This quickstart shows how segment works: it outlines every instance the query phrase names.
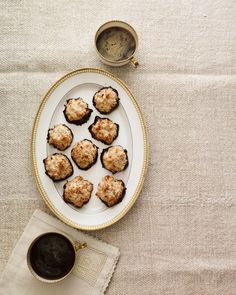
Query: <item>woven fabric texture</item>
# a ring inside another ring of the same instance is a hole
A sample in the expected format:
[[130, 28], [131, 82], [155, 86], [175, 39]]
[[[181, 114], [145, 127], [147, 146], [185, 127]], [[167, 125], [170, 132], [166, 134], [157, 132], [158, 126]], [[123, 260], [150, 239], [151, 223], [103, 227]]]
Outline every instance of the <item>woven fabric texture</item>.
[[[2, 160], [0, 170], [1, 185], [0, 212], [0, 272], [4, 269], [10, 254], [34, 210], [40, 208], [48, 212], [36, 188], [31, 166], [30, 143], [33, 121], [41, 100], [51, 84], [69, 71], [84, 67], [96, 67], [108, 70], [126, 82], [138, 100], [146, 120], [150, 143], [150, 156], [147, 176], [141, 195], [132, 209], [121, 221], [110, 227], [92, 234], [121, 249], [121, 258], [106, 294], [179, 295], [235, 295], [236, 289], [236, 80], [236, 1], [229, 0], [172, 1], [168, 0], [130, 1], [40, 0], [12, 1], [0, 2], [0, 99], [1, 103], [0, 156]], [[135, 27], [139, 36], [139, 46], [136, 57], [141, 64], [136, 70], [130, 65], [119, 68], [112, 68], [101, 63], [96, 55], [93, 43], [94, 34], [101, 24], [113, 18], [126, 21]]]

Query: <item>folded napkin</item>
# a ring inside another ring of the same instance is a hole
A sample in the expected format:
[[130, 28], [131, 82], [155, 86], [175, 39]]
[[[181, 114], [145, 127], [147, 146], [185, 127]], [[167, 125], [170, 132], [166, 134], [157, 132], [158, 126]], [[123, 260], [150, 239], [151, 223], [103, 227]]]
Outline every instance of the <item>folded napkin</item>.
[[[16, 246], [12, 253], [5, 269], [0, 279], [0, 295], [48, 295], [55, 294], [59, 295], [63, 294], [74, 295], [95, 295], [104, 293], [114, 272], [119, 256], [119, 252], [118, 248], [114, 247], [92, 237], [80, 231], [74, 229], [64, 224], [55, 218], [37, 209], [32, 216]], [[36, 279], [31, 273], [28, 268], [26, 260], [26, 256], [28, 248], [34, 238], [43, 233], [49, 231], [55, 231], [64, 233], [71, 237], [73, 240], [87, 243], [88, 247], [78, 251], [78, 255], [75, 267], [72, 273], [62, 281], [57, 283], [44, 283]]]

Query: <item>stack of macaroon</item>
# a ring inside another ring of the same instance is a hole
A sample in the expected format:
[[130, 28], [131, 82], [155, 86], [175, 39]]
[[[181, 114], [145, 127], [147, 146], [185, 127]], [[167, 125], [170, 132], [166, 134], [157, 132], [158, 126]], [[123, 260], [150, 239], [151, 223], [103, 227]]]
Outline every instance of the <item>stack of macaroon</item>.
[[[117, 137], [119, 133], [119, 125], [108, 118], [103, 118], [96, 116], [94, 122], [90, 125], [88, 129], [93, 139], [101, 142], [109, 146], [102, 151], [100, 157], [102, 167], [114, 174], [122, 171], [126, 169], [128, 165], [128, 157], [127, 150], [119, 145], [110, 146]], [[64, 201], [80, 208], [84, 205], [89, 202], [93, 189], [93, 184], [79, 175], [64, 184], [63, 189], [63, 195]], [[121, 202], [125, 194], [126, 190], [125, 184], [122, 180], [118, 179], [111, 175], [105, 175], [98, 184], [96, 195], [103, 203], [110, 207]], [[64, 180], [70, 177], [73, 173], [73, 167], [69, 158], [65, 154], [57, 152], [49, 156], [43, 160], [45, 168], [45, 173], [55, 182]], [[75, 144], [71, 151], [71, 157], [79, 169], [84, 170], [88, 170], [97, 162], [98, 156], [98, 148], [90, 139], [83, 139]], [[88, 121], [93, 111], [85, 101], [81, 98], [72, 98], [66, 101], [64, 112], [64, 116], [68, 123], [78, 125], [82, 125]], [[93, 97], [93, 105], [101, 114], [106, 115], [114, 111], [119, 106], [119, 95], [117, 90], [110, 86], [102, 88], [95, 93]], [[70, 128], [64, 124], [60, 124], [48, 130], [47, 140], [49, 144], [60, 151], [64, 151], [71, 146], [73, 139], [73, 134]]]

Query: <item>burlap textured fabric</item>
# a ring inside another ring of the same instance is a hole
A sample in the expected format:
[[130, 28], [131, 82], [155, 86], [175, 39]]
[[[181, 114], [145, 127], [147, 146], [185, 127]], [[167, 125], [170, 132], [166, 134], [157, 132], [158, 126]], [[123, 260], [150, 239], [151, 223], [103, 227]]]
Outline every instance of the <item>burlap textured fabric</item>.
[[[1, 165], [0, 171], [1, 183], [0, 218], [0, 271], [4, 268], [11, 252], [35, 208], [46, 209], [36, 188], [32, 174], [30, 154], [30, 142], [33, 120], [42, 97], [52, 83], [69, 71], [83, 67], [99, 67], [110, 71], [127, 83], [140, 103], [147, 124], [150, 141], [150, 155], [149, 168], [143, 190], [135, 206], [121, 221], [109, 228], [93, 233], [98, 237], [120, 248], [121, 257], [107, 294], [182, 295], [236, 295], [236, 289], [236, 72], [236, 2], [232, 0], [168, 1], [80, 1], [27, 0], [23, 1], [1, 1], [0, 6], [0, 89], [1, 111], [0, 147]], [[136, 29], [140, 38], [140, 45], [137, 56], [141, 66], [135, 70], [129, 65], [122, 68], [111, 68], [100, 63], [93, 47], [93, 38], [96, 30], [104, 22], [111, 19], [120, 19], [131, 23]]]

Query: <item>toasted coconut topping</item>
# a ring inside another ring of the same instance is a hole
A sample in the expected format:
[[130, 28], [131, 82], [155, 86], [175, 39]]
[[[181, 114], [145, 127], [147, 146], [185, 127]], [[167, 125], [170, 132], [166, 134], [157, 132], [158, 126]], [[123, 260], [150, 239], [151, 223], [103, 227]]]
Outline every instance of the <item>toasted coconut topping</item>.
[[60, 124], [58, 125], [57, 125], [53, 128], [48, 130], [48, 143], [52, 145], [56, 148], [62, 151], [69, 147], [70, 146], [73, 139], [73, 135], [71, 130], [65, 125], [64, 124]]
[[104, 176], [98, 186], [98, 188], [96, 194], [108, 207], [110, 207], [120, 202], [123, 198], [126, 189], [124, 184], [122, 180], [117, 180], [112, 176], [106, 175], [108, 176]]
[[103, 154], [101, 156], [102, 163], [105, 168], [113, 173], [119, 172], [124, 170], [127, 167], [128, 163], [127, 151], [122, 148], [122, 147], [117, 145], [104, 150]]
[[118, 94], [113, 88], [109, 87], [105, 88], [103, 88], [97, 92], [94, 96], [93, 101], [95, 108], [96, 108], [102, 113], [107, 114], [111, 112], [112, 110], [116, 108], [119, 102]]
[[81, 120], [90, 113], [90, 110], [88, 104], [85, 102], [84, 102], [82, 98], [77, 98], [75, 99], [69, 99], [65, 105], [65, 109], [64, 112], [66, 117], [70, 122], [77, 121]]
[[72, 159], [73, 159], [80, 169], [87, 169], [93, 165], [96, 161], [97, 160], [98, 150], [97, 146], [93, 144], [90, 140], [84, 139], [76, 144], [73, 148], [71, 152]]
[[46, 172], [47, 175], [55, 181], [63, 180], [72, 175], [73, 173], [73, 168], [70, 161], [69, 160], [65, 155], [61, 154], [57, 153], [59, 154], [54, 154], [47, 157], [44, 161], [45, 168]]
[[93, 184], [90, 182], [86, 180], [81, 176], [77, 176], [72, 180], [67, 182], [64, 186], [64, 192], [63, 196], [65, 201], [72, 204], [77, 207], [81, 207], [88, 202], [91, 196], [91, 194], [93, 190]]
[[112, 143], [118, 135], [118, 131], [119, 129], [118, 125], [109, 119], [105, 118], [101, 118], [97, 116], [95, 119], [94, 123], [91, 125], [90, 124], [89, 130], [94, 138], [106, 144], [112, 144]]

